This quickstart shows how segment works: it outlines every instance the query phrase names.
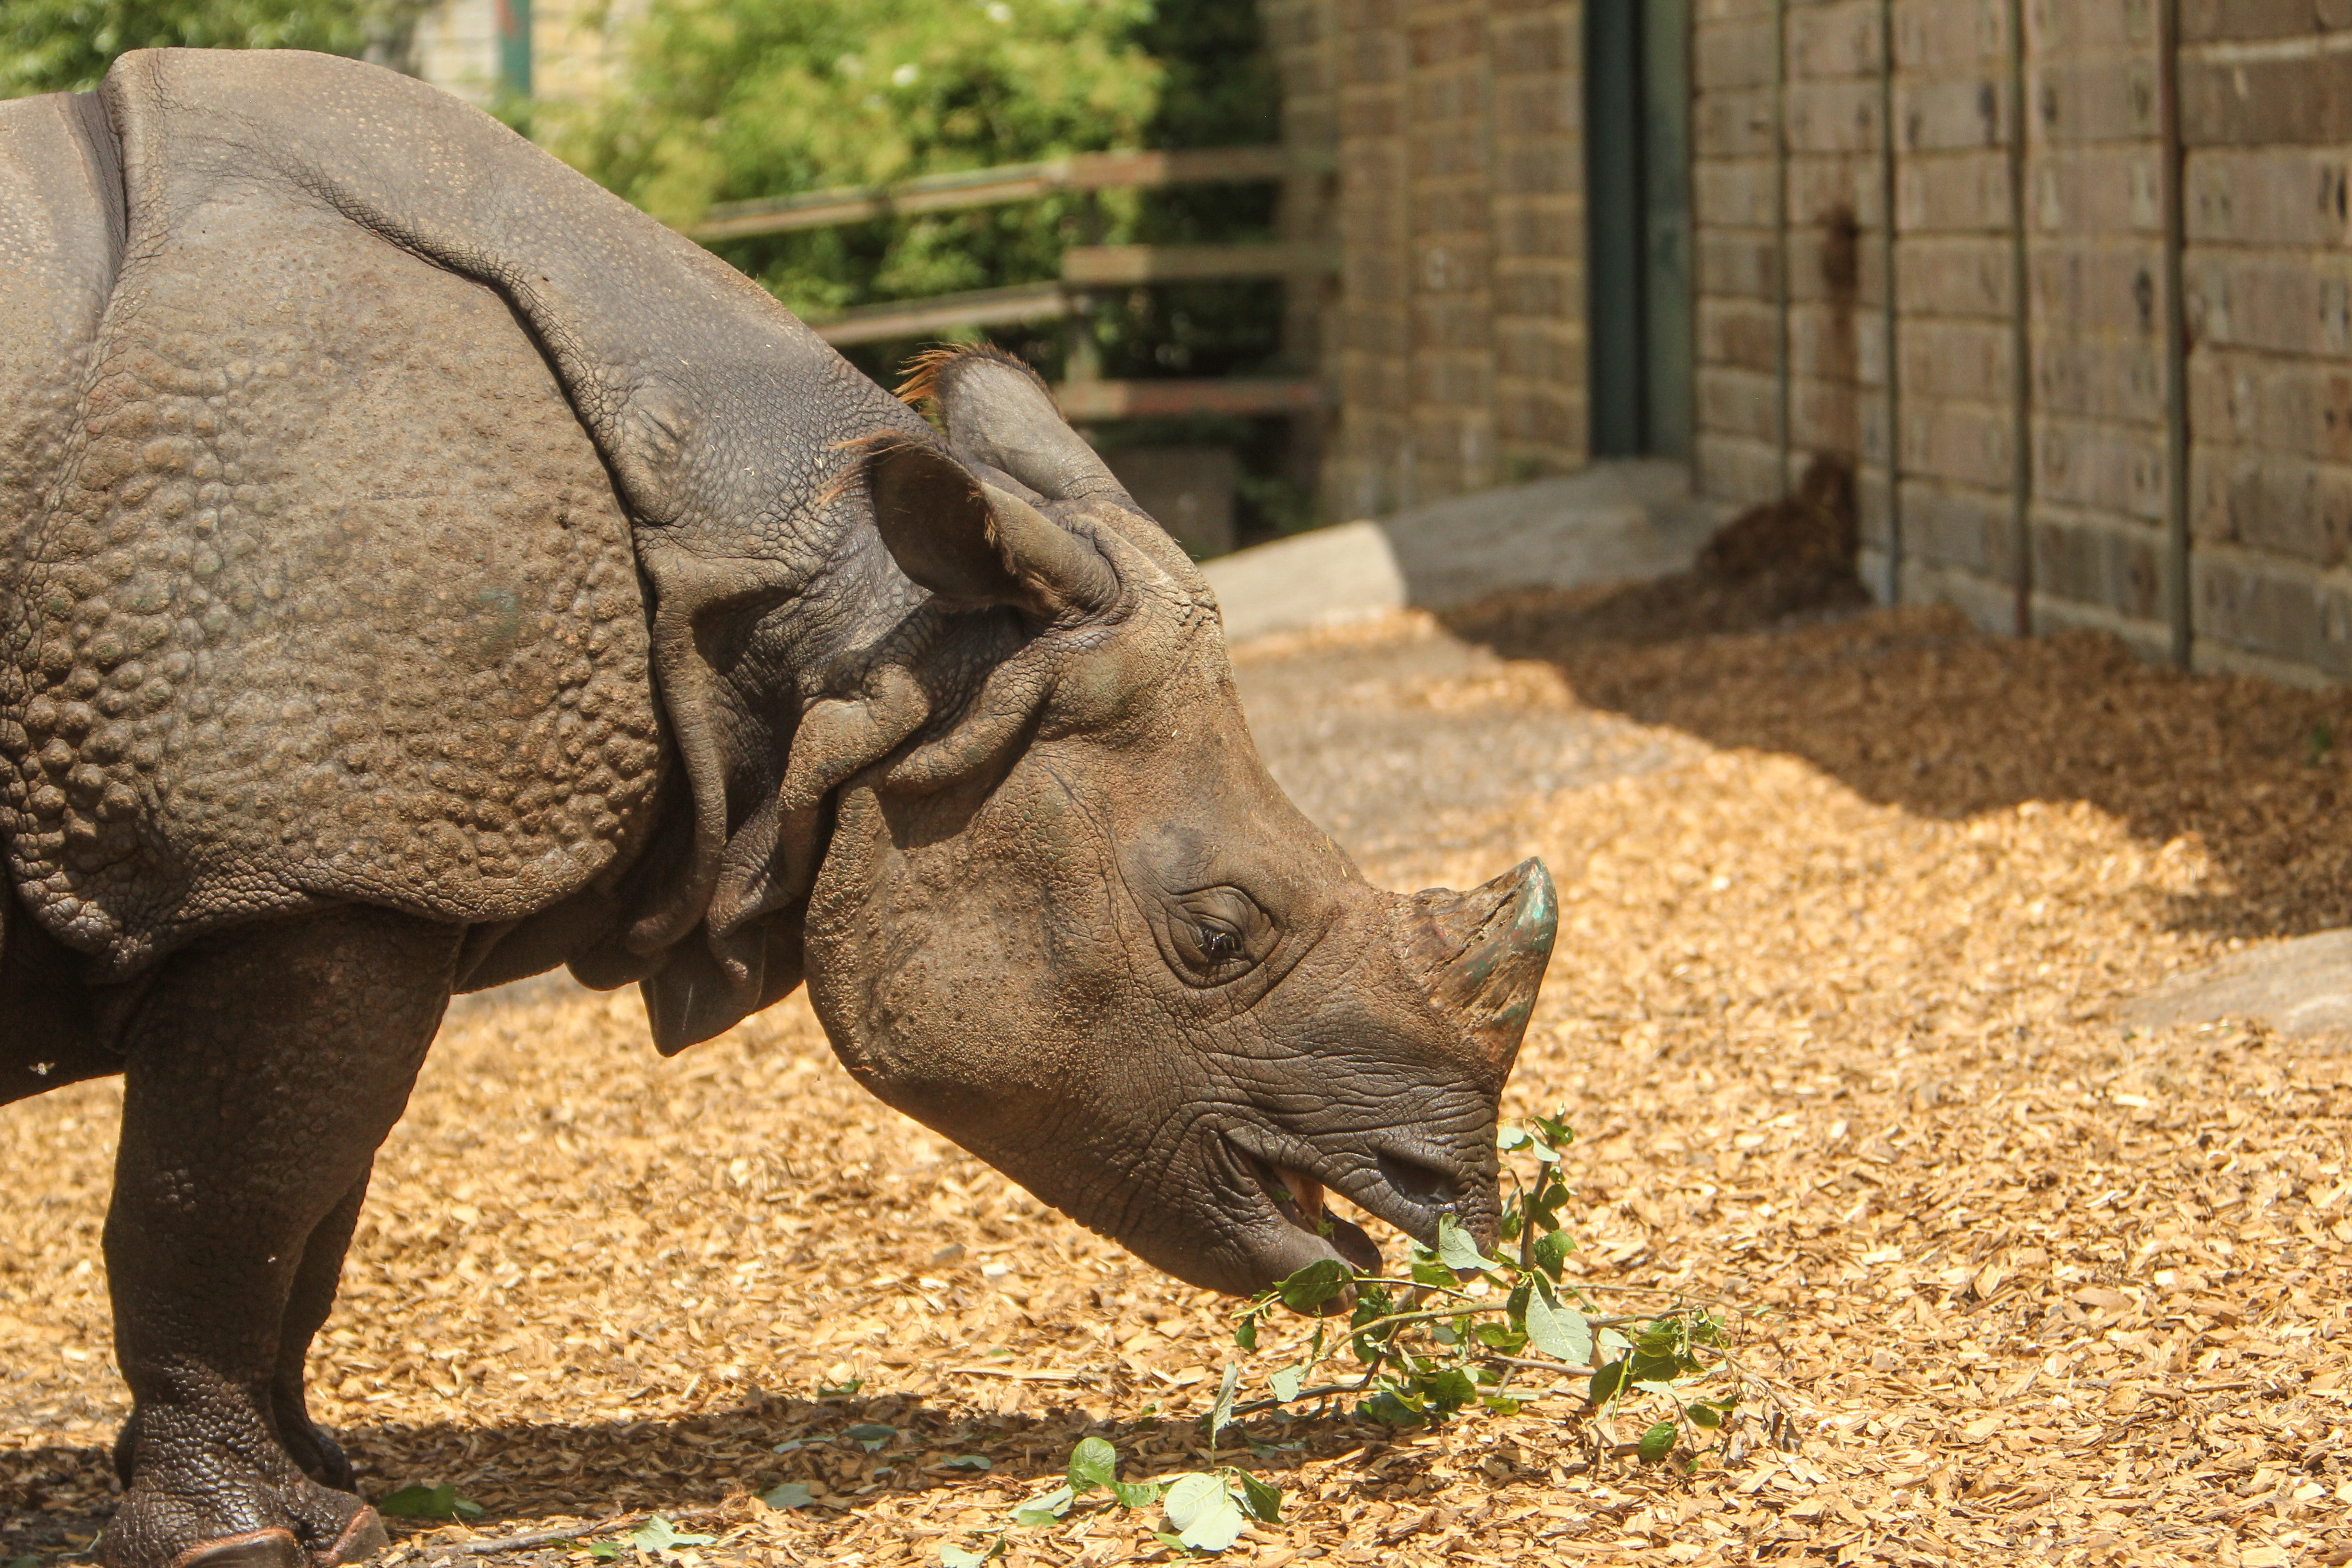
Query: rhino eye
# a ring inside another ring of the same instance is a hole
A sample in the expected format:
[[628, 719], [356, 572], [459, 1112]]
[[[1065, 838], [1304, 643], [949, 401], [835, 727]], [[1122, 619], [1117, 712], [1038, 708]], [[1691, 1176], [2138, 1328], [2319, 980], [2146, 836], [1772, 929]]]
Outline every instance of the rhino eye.
[[1181, 896], [1166, 929], [1181, 968], [1193, 984], [1222, 984], [1247, 972], [1261, 958], [1272, 934], [1270, 923], [1254, 901], [1235, 889], [1213, 887]]

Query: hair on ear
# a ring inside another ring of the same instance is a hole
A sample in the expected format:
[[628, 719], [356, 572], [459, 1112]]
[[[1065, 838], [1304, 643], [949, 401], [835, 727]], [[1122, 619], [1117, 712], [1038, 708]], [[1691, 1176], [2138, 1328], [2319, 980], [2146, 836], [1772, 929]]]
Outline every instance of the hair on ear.
[[1051, 400], [1051, 389], [1035, 369], [1010, 353], [986, 343], [969, 344], [941, 344], [923, 352], [908, 363], [908, 372], [896, 395], [909, 405], [931, 405], [933, 412], [939, 412], [961, 374], [983, 363], [1006, 366], [1023, 375]]

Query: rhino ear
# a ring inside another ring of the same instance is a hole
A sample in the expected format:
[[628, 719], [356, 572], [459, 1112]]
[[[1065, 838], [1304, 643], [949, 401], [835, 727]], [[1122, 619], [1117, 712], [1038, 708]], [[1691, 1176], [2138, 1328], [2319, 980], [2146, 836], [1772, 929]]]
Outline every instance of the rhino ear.
[[1064, 418], [1045, 382], [1027, 363], [993, 348], [950, 346], [919, 356], [899, 395], [907, 400], [933, 402], [952, 448], [959, 455], [1002, 470], [1045, 497], [1055, 500], [1108, 500], [1135, 510], [1133, 501], [1097, 452]]
[[1015, 495], [983, 482], [949, 454], [916, 439], [883, 443], [867, 458], [866, 473], [877, 529], [894, 559], [909, 578], [955, 607], [1013, 605], [1047, 620], [1071, 608], [1083, 612], [1107, 609], [1116, 598], [1117, 579], [1102, 552]]

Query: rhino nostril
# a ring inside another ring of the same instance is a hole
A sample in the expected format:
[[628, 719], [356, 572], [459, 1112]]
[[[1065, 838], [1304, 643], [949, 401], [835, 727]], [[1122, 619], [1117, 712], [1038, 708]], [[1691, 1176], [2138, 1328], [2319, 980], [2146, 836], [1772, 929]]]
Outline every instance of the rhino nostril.
[[1386, 1151], [1378, 1157], [1378, 1167], [1388, 1184], [1401, 1194], [1423, 1206], [1453, 1207], [1456, 1200], [1455, 1180], [1449, 1171]]

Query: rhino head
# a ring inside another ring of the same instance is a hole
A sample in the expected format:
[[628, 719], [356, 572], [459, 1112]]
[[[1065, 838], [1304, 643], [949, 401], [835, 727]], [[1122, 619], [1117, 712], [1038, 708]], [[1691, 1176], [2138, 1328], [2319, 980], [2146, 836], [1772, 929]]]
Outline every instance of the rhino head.
[[1370, 887], [1339, 847], [1293, 807], [1258, 760], [1237, 700], [1212, 592], [1182, 551], [1130, 500], [1024, 366], [985, 352], [935, 356], [921, 374], [947, 441], [901, 434], [875, 444], [860, 466], [875, 527], [901, 569], [932, 597], [860, 671], [856, 690], [812, 708], [795, 740], [782, 812], [830, 826], [804, 877], [721, 889], [715, 930], [805, 890], [802, 956], [814, 1005], [842, 1060], [877, 1096], [983, 1158], [1046, 1202], [1183, 1280], [1247, 1293], [1325, 1257], [1375, 1269], [1379, 1254], [1361, 1228], [1323, 1209], [1327, 1188], [1426, 1242], [1444, 1212], [1486, 1240], [1497, 1220], [1496, 1110], [1554, 941], [1554, 891], [1535, 860], [1473, 891], [1398, 895]]

